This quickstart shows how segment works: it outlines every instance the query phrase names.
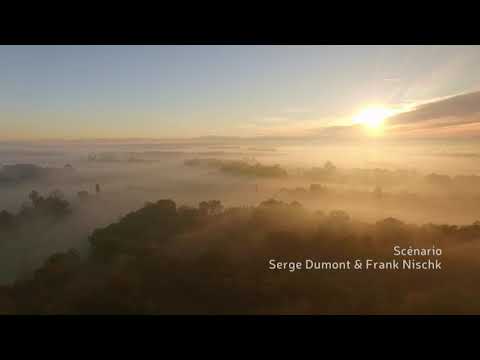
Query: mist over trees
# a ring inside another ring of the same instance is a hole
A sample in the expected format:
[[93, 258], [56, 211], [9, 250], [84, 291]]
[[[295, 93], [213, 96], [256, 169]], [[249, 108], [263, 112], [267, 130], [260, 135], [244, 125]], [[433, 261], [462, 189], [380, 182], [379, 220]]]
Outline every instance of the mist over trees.
[[[34, 222], [43, 222], [45, 227], [49, 226], [53, 222], [60, 221], [71, 213], [70, 204], [64, 198], [64, 196], [58, 189], [47, 196], [42, 196], [36, 191], [32, 191], [28, 197], [30, 201], [23, 204], [21, 209], [17, 214], [13, 214], [5, 210], [0, 211], [0, 234], [3, 232], [12, 232], [24, 226], [28, 226]], [[5, 239], [7, 237], [1, 237]]]
[[[328, 154], [320, 151], [314, 155], [323, 160], [309, 161], [307, 151], [300, 154], [306, 161], [291, 160], [289, 151], [279, 146], [278, 151], [258, 145], [217, 145], [180, 144], [110, 145], [86, 145], [64, 156], [62, 150], [20, 152], [23, 162], [8, 158], [0, 172], [0, 312], [5, 313], [111, 313], [144, 314], [197, 313], [201, 314], [246, 313], [342, 314], [347, 313], [480, 313], [476, 282], [480, 207], [479, 178], [473, 166], [462, 168], [459, 172], [416, 168], [409, 163], [397, 167], [379, 162], [346, 166], [343, 160], [353, 155], [342, 151]], [[442, 272], [293, 272], [268, 270], [268, 260], [299, 261], [309, 258], [331, 261], [359, 257], [390, 259], [393, 245], [430, 247], [434, 244], [444, 250]], [[471, 161], [472, 157], [456, 157], [455, 161]]]
[[[480, 266], [474, 258], [480, 236], [480, 222], [464, 226], [446, 225], [412, 225], [390, 217], [372, 224], [357, 221], [341, 210], [329, 212], [308, 211], [298, 202], [286, 203], [272, 198], [254, 207], [224, 208], [219, 200], [203, 201], [198, 207], [178, 206], [174, 201], [166, 199], [148, 203], [143, 207], [124, 216], [119, 221], [93, 231], [88, 239], [89, 253], [83, 257], [75, 250], [53, 254], [30, 276], [0, 288], [0, 313], [43, 314], [69, 313], [78, 314], [96, 313], [143, 314], [283, 314], [480, 313], [479, 288], [474, 285]], [[440, 272], [379, 272], [319, 271], [305, 272], [273, 271], [268, 269], [268, 260], [289, 261], [302, 261], [307, 258], [334, 261], [365, 257], [378, 259], [391, 259], [392, 245], [429, 247], [433, 244], [443, 249], [444, 270]], [[56, 209], [62, 202], [54, 196], [39, 200], [39, 194], [31, 195], [32, 202], [54, 201]], [[1, 213], [2, 224], [7, 227], [12, 220], [11, 216]]]
[[188, 159], [183, 163], [187, 166], [204, 166], [216, 168], [221, 172], [232, 175], [243, 176], [273, 178], [282, 178], [287, 177], [288, 174], [286, 170], [277, 165], [263, 165], [257, 162], [249, 163], [248, 161], [238, 160], [202, 159]]
[[35, 181], [46, 180], [56, 176], [70, 176], [74, 174], [74, 169], [70, 164], [66, 164], [63, 168], [59, 168], [43, 167], [32, 164], [16, 164], [12, 165], [5, 165], [0, 168], [0, 184], [18, 184], [18, 183]]

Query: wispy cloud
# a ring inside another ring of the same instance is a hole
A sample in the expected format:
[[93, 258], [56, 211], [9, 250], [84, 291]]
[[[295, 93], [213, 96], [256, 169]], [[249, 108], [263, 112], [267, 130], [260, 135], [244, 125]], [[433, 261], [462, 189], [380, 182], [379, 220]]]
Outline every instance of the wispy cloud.
[[480, 121], [480, 118], [473, 119], [480, 114], [480, 91], [471, 93], [458, 95], [422, 104], [418, 106], [413, 110], [401, 113], [389, 118], [388, 123], [391, 125], [399, 125], [434, 121], [443, 120], [444, 125], [448, 122], [455, 124], [470, 123]]
[[[399, 107], [399, 112], [387, 119], [381, 136], [386, 138], [409, 137], [453, 137], [480, 136], [480, 91], [466, 93], [423, 101], [410, 102]], [[280, 136], [287, 135], [302, 138], [356, 139], [365, 138], [370, 133], [360, 124], [353, 124], [350, 117], [329, 118], [309, 116], [299, 116], [289, 115], [284, 112], [279, 112], [278, 115], [267, 116], [244, 123], [242, 130], [249, 134], [263, 136]]]

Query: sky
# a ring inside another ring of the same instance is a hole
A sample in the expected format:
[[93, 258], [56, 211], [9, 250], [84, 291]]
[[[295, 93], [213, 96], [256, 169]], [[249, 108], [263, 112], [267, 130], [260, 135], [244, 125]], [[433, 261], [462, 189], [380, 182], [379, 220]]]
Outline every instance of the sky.
[[202, 136], [341, 136], [353, 133], [355, 115], [372, 105], [395, 110], [395, 116], [385, 121], [391, 128], [390, 134], [418, 134], [422, 136], [462, 136], [479, 133], [480, 94], [480, 47], [476, 46], [61, 46], [0, 46], [0, 140], [29, 139], [150, 138], [184, 138]]

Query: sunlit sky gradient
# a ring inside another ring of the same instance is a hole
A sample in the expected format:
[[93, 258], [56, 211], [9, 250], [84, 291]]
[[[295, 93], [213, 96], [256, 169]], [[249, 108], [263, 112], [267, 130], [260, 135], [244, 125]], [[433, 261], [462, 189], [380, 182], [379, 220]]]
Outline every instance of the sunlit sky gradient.
[[[285, 136], [314, 134], [326, 130], [335, 135], [352, 125], [352, 118], [363, 109], [371, 105], [380, 105], [401, 111], [411, 110], [420, 104], [480, 90], [480, 47], [476, 46], [0, 46], [0, 139], [26, 139], [49, 138], [73, 139], [92, 138], [176, 138], [206, 136]], [[466, 127], [460, 134], [478, 132], [479, 101], [468, 114], [460, 114], [469, 121], [458, 121], [458, 113], [453, 125], [441, 126], [441, 134], [453, 136]], [[428, 119], [422, 118], [421, 133], [427, 137], [453, 116], [447, 112]]]

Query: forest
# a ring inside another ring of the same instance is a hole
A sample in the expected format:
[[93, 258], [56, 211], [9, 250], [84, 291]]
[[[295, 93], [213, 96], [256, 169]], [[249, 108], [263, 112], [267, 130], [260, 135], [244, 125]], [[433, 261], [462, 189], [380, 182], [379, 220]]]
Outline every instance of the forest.
[[198, 41], [166, 45], [0, 45], [0, 201], [0, 314], [194, 314], [205, 315], [242, 314], [335, 315], [480, 314], [480, 46], [300, 45], [203, 45]]
[[[449, 314], [480, 313], [478, 279], [480, 265], [475, 259], [480, 237], [480, 222], [462, 226], [425, 224], [421, 225], [408, 224], [394, 218], [388, 218], [372, 223], [359, 221], [340, 210], [328, 212], [307, 210], [298, 202], [288, 203], [273, 199], [262, 202], [258, 206], [224, 207], [219, 200], [202, 201], [197, 207], [179, 206], [172, 200], [165, 199], [146, 204], [138, 210], [130, 212], [117, 221], [94, 230], [86, 239], [88, 251], [83, 254], [74, 249], [50, 255], [40, 267], [12, 283], [0, 287], [0, 312], [4, 314], [401, 314]], [[442, 248], [442, 271], [408, 271], [382, 272], [367, 270], [362, 272], [340, 271], [269, 271], [269, 260], [302, 261], [307, 258], [325, 261], [343, 261], [354, 258], [390, 259], [394, 247], [432, 247]], [[71, 208], [59, 192], [44, 196], [32, 191], [29, 204], [15, 215], [5, 211], [0, 214], [0, 234], [14, 237], [33, 223], [46, 227], [71, 216]]]

